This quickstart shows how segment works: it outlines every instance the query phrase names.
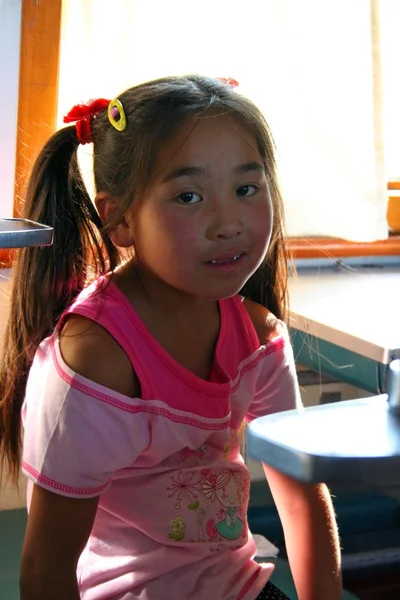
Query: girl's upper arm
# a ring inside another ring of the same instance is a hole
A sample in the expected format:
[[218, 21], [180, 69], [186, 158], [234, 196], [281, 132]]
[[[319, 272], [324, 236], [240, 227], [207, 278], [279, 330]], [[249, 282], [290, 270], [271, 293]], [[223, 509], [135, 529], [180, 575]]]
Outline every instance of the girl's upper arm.
[[32, 571], [39, 575], [49, 571], [53, 568], [75, 571], [79, 557], [82, 552], [89, 537], [95, 518], [98, 502], [98, 497], [81, 499], [65, 497], [54, 493], [35, 485], [33, 489], [22, 555], [21, 572]]
[[260, 344], [265, 344], [276, 336], [279, 332], [279, 321], [267, 308], [255, 302], [244, 298], [243, 303], [253, 324], [255, 330], [258, 336]]
[[83, 316], [74, 314], [69, 316], [60, 334], [60, 348], [63, 359], [73, 371], [105, 387], [130, 397], [140, 397], [140, 385], [131, 363], [125, 352], [115, 339], [101, 326], [95, 322]]
[[[64, 496], [34, 484], [21, 562], [21, 576], [26, 582], [35, 577], [48, 579], [52, 573], [62, 569], [64, 573], [75, 574], [76, 565], [92, 529], [100, 496], [91, 494], [90, 498]], [[70, 402], [63, 405], [63, 422], [57, 429], [51, 457], [47, 456], [44, 476], [74, 490], [83, 487], [89, 491], [103, 488], [111, 472], [133, 460], [135, 447], [127, 436], [113, 443], [119, 447], [106, 451], [102, 440], [98, 454], [92, 443], [100, 443], [101, 435], [110, 436], [109, 428], [103, 431], [102, 419], [106, 418], [104, 412], [110, 406], [103, 403], [98, 404], [100, 422], [93, 423], [95, 433], [85, 439], [90, 446], [86, 454], [84, 445], [71, 447], [74, 436], [63, 437], [62, 430], [68, 423], [69, 428], [79, 416], [79, 406], [75, 405], [83, 400], [82, 411], [85, 416], [85, 398], [71, 396]], [[129, 359], [124, 351], [106, 330], [96, 323], [79, 315], [70, 315], [60, 334], [60, 347], [63, 359], [74, 372], [103, 386], [134, 399], [140, 395], [140, 386]], [[42, 473], [43, 459], [40, 455], [33, 430], [35, 421], [30, 422], [28, 413], [25, 433], [30, 432], [32, 451], [27, 453], [27, 465]], [[82, 481], [82, 473], [77, 473], [77, 478], [67, 470], [67, 478], [62, 470], [63, 461], [69, 461], [69, 469], [73, 459], [78, 472], [80, 467], [79, 458], [81, 452], [84, 469], [97, 469], [92, 478]], [[118, 431], [119, 426], [124, 426], [123, 432], [127, 433], [123, 418], [126, 413], [117, 410], [117, 419], [113, 420], [114, 429]], [[42, 406], [42, 413], [52, 415], [51, 411]], [[47, 455], [51, 444], [47, 443], [46, 450]], [[92, 409], [95, 401], [89, 398]], [[31, 416], [38, 413], [31, 408]], [[92, 456], [95, 452], [98, 465]], [[80, 434], [74, 429], [75, 436]], [[56, 459], [61, 452], [61, 458]]]
[[297, 379], [294, 355], [286, 325], [278, 319], [266, 308], [252, 301], [245, 299], [243, 303], [252, 322], [261, 346], [269, 346], [269, 351], [260, 356], [257, 382], [256, 387], [245, 417], [247, 422], [251, 422], [255, 418], [282, 411], [302, 407], [300, 392]]

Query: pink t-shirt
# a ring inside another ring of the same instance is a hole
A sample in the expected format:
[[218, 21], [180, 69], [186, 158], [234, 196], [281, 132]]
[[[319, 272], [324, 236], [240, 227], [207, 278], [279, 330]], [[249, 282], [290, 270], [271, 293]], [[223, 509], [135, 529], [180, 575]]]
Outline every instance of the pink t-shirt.
[[85, 600], [121, 599], [160, 600], [254, 600], [272, 574], [273, 564], [261, 566], [254, 561], [255, 547], [246, 519], [249, 496], [249, 473], [240, 453], [238, 432], [243, 421], [274, 412], [295, 408], [300, 402], [292, 350], [285, 325], [281, 324], [281, 333], [265, 346], [260, 346], [256, 332], [239, 296], [220, 301], [221, 324], [210, 381], [203, 380], [185, 369], [168, 354], [148, 331], [127, 299], [112, 281], [106, 287], [102, 278], [81, 293], [67, 313], [81, 314], [101, 324], [119, 343], [130, 359], [141, 385], [141, 398], [127, 397], [95, 383], [72, 371], [60, 354], [58, 329], [39, 346], [30, 372], [23, 409], [24, 436], [23, 471], [35, 483], [55, 493], [76, 498], [100, 497], [93, 529], [78, 564], [78, 580], [81, 597]]

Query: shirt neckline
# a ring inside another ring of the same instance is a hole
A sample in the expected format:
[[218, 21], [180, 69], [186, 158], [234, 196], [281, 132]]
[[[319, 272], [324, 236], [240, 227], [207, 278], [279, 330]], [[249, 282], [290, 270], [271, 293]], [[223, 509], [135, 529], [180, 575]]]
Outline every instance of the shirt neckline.
[[[104, 277], [107, 280], [106, 289], [123, 308], [128, 317], [133, 323], [144, 340], [167, 368], [171, 371], [182, 381], [190, 387], [202, 392], [207, 392], [208, 395], [226, 395], [226, 390], [230, 389], [230, 381], [227, 375], [226, 381], [214, 381], [206, 380], [198, 376], [182, 365], [163, 347], [149, 330], [142, 320], [134, 307], [123, 292], [112, 279]], [[228, 320], [226, 312], [228, 299], [218, 300], [220, 315], [220, 326], [217, 340], [215, 348], [210, 379], [217, 371], [226, 373], [220, 360], [222, 346], [226, 338], [228, 327]]]

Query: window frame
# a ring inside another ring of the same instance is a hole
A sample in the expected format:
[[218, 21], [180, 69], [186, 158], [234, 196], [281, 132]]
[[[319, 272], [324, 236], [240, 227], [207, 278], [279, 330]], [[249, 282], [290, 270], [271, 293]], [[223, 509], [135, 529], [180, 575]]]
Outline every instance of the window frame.
[[[61, 33], [62, 0], [53, 0], [49, 2], [38, 2], [34, 0], [21, 0], [21, 38], [16, 166], [14, 206], [14, 216], [18, 217], [21, 212], [26, 183], [32, 166], [41, 148], [56, 129], [57, 117], [59, 65]], [[400, 255], [400, 231], [390, 233], [388, 239], [369, 243], [350, 242], [336, 238], [318, 237], [286, 238], [287, 255], [294, 259], [330, 257]], [[400, 219], [400, 197], [390, 197], [390, 191], [395, 190], [397, 194], [400, 189], [400, 180], [388, 181], [390, 214], [395, 217], [397, 223]], [[0, 267], [5, 268], [12, 266], [13, 250], [0, 250]], [[49, 53], [49, 48], [55, 50]]]
[[[21, 0], [21, 29], [18, 108], [17, 137], [13, 216], [18, 218], [21, 214], [26, 187], [32, 166], [40, 150], [56, 128], [57, 116], [59, 60], [61, 33], [61, 20], [62, 0], [53, 0], [49, 2], [38, 2], [34, 0]], [[0, 249], [0, 268], [8, 268], [12, 266], [14, 250]]]

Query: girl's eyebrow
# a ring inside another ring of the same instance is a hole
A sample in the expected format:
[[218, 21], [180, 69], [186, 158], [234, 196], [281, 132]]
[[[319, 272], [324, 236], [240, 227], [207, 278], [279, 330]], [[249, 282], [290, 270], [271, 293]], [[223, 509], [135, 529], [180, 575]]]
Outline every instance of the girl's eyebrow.
[[[165, 183], [182, 177], [191, 176], [206, 176], [209, 170], [209, 169], [203, 166], [181, 166], [175, 169], [174, 169], [167, 174], [161, 183]], [[250, 162], [244, 163], [237, 166], [232, 169], [232, 174], [244, 174], [253, 171], [266, 171], [262, 163], [255, 161]]]
[[260, 162], [254, 161], [253, 161], [239, 165], [232, 170], [234, 174], [244, 174], [253, 171], [265, 171], [265, 169], [264, 165]]

